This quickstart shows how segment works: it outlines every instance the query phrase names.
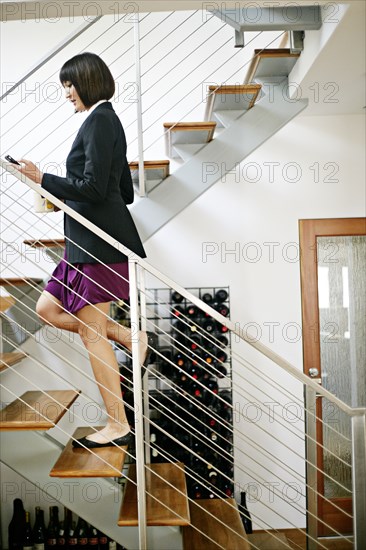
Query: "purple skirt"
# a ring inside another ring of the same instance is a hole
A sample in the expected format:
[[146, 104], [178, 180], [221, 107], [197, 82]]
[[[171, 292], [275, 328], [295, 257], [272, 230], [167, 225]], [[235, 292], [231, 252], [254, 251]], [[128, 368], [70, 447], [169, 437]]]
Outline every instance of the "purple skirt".
[[127, 300], [129, 297], [129, 283], [128, 262], [114, 263], [107, 266], [97, 263], [79, 263], [72, 265], [68, 264], [65, 258], [58, 264], [44, 290], [51, 294], [60, 301], [65, 310], [73, 314], [84, 307], [91, 304], [104, 303], [119, 300]]

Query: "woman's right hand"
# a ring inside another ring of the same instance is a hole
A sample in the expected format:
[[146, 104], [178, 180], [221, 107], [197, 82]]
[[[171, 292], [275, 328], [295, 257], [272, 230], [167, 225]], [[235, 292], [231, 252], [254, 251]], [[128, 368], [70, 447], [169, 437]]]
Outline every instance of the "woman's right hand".
[[43, 176], [43, 172], [40, 171], [34, 163], [28, 160], [24, 159], [20, 159], [21, 166], [18, 169], [17, 165], [14, 165], [20, 173], [24, 174], [27, 177], [37, 184], [41, 184]]

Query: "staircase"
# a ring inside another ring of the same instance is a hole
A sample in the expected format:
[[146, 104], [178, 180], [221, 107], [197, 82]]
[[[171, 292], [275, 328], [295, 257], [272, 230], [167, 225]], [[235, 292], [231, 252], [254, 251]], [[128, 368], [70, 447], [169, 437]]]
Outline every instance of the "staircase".
[[[151, 463], [149, 404], [149, 384], [155, 379], [158, 389], [165, 385], [176, 392], [176, 399], [188, 397], [168, 382], [156, 367], [150, 370], [150, 380], [142, 383], [143, 409], [140, 395], [134, 396], [136, 449], [114, 447], [92, 450], [73, 448], [72, 441], [97, 429], [95, 424], [76, 428], [66, 423], [70, 415], [84, 425], [85, 419], [79, 414], [76, 399], [89, 398], [90, 379], [86, 378], [87, 391], [61, 389], [26, 391], [2, 409], [0, 422], [3, 462], [27, 479], [46, 487], [50, 477], [56, 480], [78, 479], [79, 490], [72, 503], [63, 492], [58, 500], [128, 548], [190, 549], [197, 550], [223, 548], [227, 550], [261, 548], [247, 538], [235, 499], [218, 490], [212, 499], [191, 499], [187, 493], [187, 477], [195, 474], [174, 457], [163, 463]], [[283, 48], [256, 48], [245, 77], [243, 67], [236, 71], [242, 83], [208, 85], [207, 95], [192, 115], [195, 121], [184, 120], [180, 112], [175, 122], [162, 122], [165, 152], [169, 159], [150, 160], [138, 159], [129, 163], [136, 188], [143, 173], [148, 194], [131, 208], [144, 241], [148, 239], [297, 115], [307, 107], [307, 100], [289, 102], [288, 77], [300, 54]], [[35, 315], [35, 303], [42, 289], [47, 270], [41, 278], [20, 276], [9, 261], [8, 269], [14, 276], [5, 276], [0, 282], [8, 295], [1, 299], [2, 342], [0, 370], [26, 383], [25, 368], [18, 372], [13, 366], [28, 365], [27, 340], [34, 338], [41, 326]], [[275, 354], [243, 337], [232, 322], [143, 261], [130, 259], [130, 269], [147, 275], [152, 285], [162, 284], [169, 292], [179, 292], [200, 310], [268, 358], [283, 375], [283, 369], [304, 387], [316, 388], [315, 384]], [[58, 261], [64, 250], [64, 239], [48, 237], [54, 228], [47, 217], [29, 222], [26, 232], [29, 237], [22, 243], [31, 249], [44, 251], [53, 262]], [[261, 460], [265, 469], [269, 454], [240, 427], [234, 427], [236, 467], [252, 475], [250, 451]], [[148, 330], [157, 330], [156, 319], [161, 317], [168, 303], [155, 301], [153, 317], [146, 304], [149, 292], [141, 282], [136, 288], [136, 303], [131, 299], [131, 321], [145, 325]], [[302, 483], [300, 475], [279, 458], [273, 457], [276, 467], [270, 474], [283, 481], [282, 477]], [[89, 478], [98, 479], [100, 506], [82, 498], [82, 492], [88, 488]], [[140, 510], [143, 491], [139, 482], [139, 472], [143, 474], [146, 491], [147, 546]], [[19, 239], [22, 234], [22, 226], [6, 211], [4, 218]], [[271, 525], [267, 517], [254, 514], [253, 519], [261, 527], [271, 533]], [[139, 358], [132, 354], [136, 394], [139, 388]], [[67, 382], [62, 374], [50, 364], [49, 368], [58, 385]], [[158, 335], [162, 343], [170, 339], [168, 332], [161, 330]], [[121, 112], [121, 118], [127, 121], [130, 114], [128, 105]], [[252, 366], [242, 356], [237, 361], [246, 369]], [[203, 332], [202, 337], [206, 344], [212, 342], [211, 335]], [[137, 433], [144, 425], [143, 441], [138, 442]], [[5, 392], [13, 393], [7, 379], [3, 385]], [[60, 434], [68, 439], [66, 446], [60, 445]], [[241, 391], [245, 394], [245, 381], [240, 374]], [[55, 200], [55, 204], [71, 215], [66, 207]], [[333, 398], [324, 389], [318, 388], [329, 400]], [[27, 462], [19, 448], [27, 449]], [[170, 359], [166, 360], [171, 369], [177, 368]], [[5, 193], [8, 199], [13, 194], [9, 187]], [[25, 203], [20, 196], [19, 205], [25, 210]], [[30, 258], [29, 263], [36, 268], [37, 262]], [[120, 487], [121, 482], [124, 486], [122, 503]], [[305, 513], [304, 509], [296, 506], [296, 512]], [[299, 403], [303, 407], [302, 397], [295, 396]], [[246, 459], [242, 459], [244, 439]], [[159, 356], [161, 346], [153, 350]], [[64, 350], [77, 347], [74, 343]], [[260, 477], [257, 483], [263, 483], [265, 479]], [[262, 384], [267, 384], [267, 378], [263, 377]], [[198, 407], [194, 414], [203, 413]], [[221, 24], [216, 33], [226, 26]], [[34, 228], [39, 237], [32, 235]], [[265, 431], [266, 438], [273, 435]], [[241, 26], [236, 32], [244, 32]]]

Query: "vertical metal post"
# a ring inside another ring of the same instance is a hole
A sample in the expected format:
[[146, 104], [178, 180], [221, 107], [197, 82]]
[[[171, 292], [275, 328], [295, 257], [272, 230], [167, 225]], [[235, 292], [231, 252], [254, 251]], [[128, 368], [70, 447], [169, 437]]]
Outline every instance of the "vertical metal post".
[[353, 416], [351, 420], [352, 426], [352, 470], [353, 516], [354, 546], [355, 550], [361, 550], [366, 548], [366, 414]]
[[[150, 448], [150, 435], [149, 408], [148, 373], [146, 373], [143, 379], [143, 393], [144, 415], [144, 423], [145, 445], [145, 463], [151, 463]], [[141, 269], [140, 272], [140, 303], [141, 325], [141, 331], [147, 331], [147, 316], [146, 295], [145, 274], [145, 270]]]
[[316, 433], [316, 391], [308, 386], [306, 386], [305, 393], [305, 409], [306, 431], [306, 481], [307, 485], [306, 489], [307, 501], [307, 550], [316, 550], [318, 547], [317, 542], [317, 456]]
[[140, 46], [140, 38], [139, 15], [137, 12], [134, 25], [135, 47], [135, 62], [136, 74], [137, 96], [136, 104], [137, 108], [137, 120], [138, 142], [139, 178], [139, 193], [141, 197], [147, 196], [146, 195], [144, 161], [143, 138], [142, 109], [141, 73]]
[[143, 412], [142, 399], [142, 391], [141, 366], [139, 348], [139, 316], [138, 291], [137, 264], [135, 260], [129, 259], [130, 306], [131, 325], [132, 333], [132, 353], [133, 375], [134, 408], [135, 418], [135, 433], [136, 463], [138, 511], [139, 541], [139, 550], [147, 550], [146, 513], [145, 467], [144, 454]]

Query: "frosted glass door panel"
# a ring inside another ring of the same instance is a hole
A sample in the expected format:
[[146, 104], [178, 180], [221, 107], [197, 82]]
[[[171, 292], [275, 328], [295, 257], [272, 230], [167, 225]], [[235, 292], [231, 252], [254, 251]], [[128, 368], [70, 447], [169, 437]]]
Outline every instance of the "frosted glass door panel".
[[[366, 407], [366, 236], [342, 236], [340, 237], [317, 237], [318, 267], [319, 322], [321, 368], [321, 378], [323, 386], [352, 407]], [[323, 421], [324, 471], [337, 481], [330, 483], [326, 475], [324, 482], [324, 493], [326, 497], [342, 497], [350, 496], [351, 480], [351, 469], [349, 465], [351, 460], [351, 426], [348, 417], [332, 406], [327, 400], [322, 399]]]

